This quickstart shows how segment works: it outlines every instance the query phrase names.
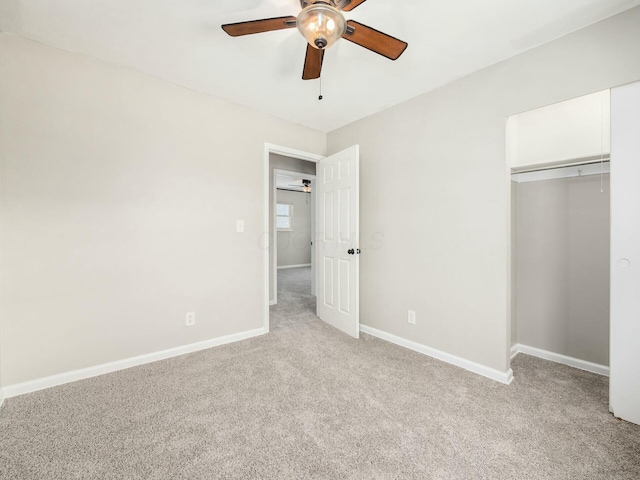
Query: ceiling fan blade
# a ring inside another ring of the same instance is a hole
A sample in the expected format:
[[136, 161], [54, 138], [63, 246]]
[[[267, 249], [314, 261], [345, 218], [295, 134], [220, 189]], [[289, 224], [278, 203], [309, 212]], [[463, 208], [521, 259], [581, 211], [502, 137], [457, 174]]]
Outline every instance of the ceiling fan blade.
[[367, 26], [352, 20], [348, 20], [347, 24], [349, 28], [342, 38], [357, 44], [374, 52], [393, 60], [397, 60], [408, 47], [407, 43]]
[[320, 50], [313, 47], [309, 44], [307, 44], [307, 49], [304, 67], [302, 76], [303, 80], [308, 80], [320, 78], [322, 67], [324, 54], [324, 50]]
[[271, 31], [279, 30], [296, 27], [296, 17], [290, 16], [280, 17], [228, 24], [222, 25], [222, 29], [229, 35], [234, 37]]
[[351, 2], [341, 9], [344, 11], [351, 11], [353, 10], [366, 1], [367, 0], [351, 0]]

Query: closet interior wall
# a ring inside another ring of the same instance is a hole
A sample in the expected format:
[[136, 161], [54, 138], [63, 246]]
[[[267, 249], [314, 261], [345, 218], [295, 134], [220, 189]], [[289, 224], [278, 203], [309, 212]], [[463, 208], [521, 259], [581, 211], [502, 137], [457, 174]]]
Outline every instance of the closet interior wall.
[[609, 174], [541, 180], [521, 183], [511, 182], [515, 207], [513, 232], [515, 236], [513, 257], [515, 297], [513, 301], [514, 323], [513, 342], [605, 366], [609, 366], [610, 246], [610, 205]]

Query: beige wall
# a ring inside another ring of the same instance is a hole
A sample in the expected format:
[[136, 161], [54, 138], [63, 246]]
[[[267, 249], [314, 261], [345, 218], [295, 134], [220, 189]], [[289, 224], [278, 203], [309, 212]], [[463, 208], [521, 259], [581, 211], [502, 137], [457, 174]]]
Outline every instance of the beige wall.
[[[310, 174], [315, 176], [316, 170], [316, 163], [274, 154], [270, 154], [270, 174], [269, 193], [270, 215], [270, 225], [274, 225], [274, 208], [275, 200], [273, 196], [274, 184], [273, 186], [274, 170], [277, 169]], [[269, 277], [271, 280], [269, 283], [269, 297], [271, 302], [275, 302], [273, 284], [276, 279], [276, 267], [274, 259], [274, 252], [272, 247], [269, 253], [269, 267], [270, 273]], [[271, 230], [271, 246], [275, 245], [275, 230]]]
[[[263, 239], [264, 142], [324, 154], [327, 135], [140, 74], [1, 33], [0, 38], [1, 259], [2, 383], [6, 385], [262, 327], [264, 310]], [[196, 311], [196, 327], [186, 328], [184, 324], [187, 311]], [[244, 235], [235, 232], [237, 218], [247, 222]]]
[[278, 232], [277, 241], [277, 263], [278, 267], [295, 265], [305, 265], [311, 263], [311, 193], [277, 190], [277, 203], [285, 203], [293, 205], [293, 218], [291, 231], [282, 231]]
[[517, 223], [517, 342], [526, 345], [603, 365], [609, 365], [610, 206], [609, 195], [609, 175], [605, 175], [602, 194], [600, 176], [592, 176], [538, 181], [518, 184]]
[[[640, 8], [636, 8], [464, 78], [458, 81], [330, 133], [329, 154], [353, 144], [361, 144], [361, 232], [363, 247], [361, 259], [361, 323], [502, 371], [509, 368], [508, 260], [509, 256], [508, 211], [510, 192], [505, 155], [505, 125], [507, 116], [640, 79]], [[406, 323], [409, 307], [417, 312], [417, 325]], [[383, 236], [383, 246], [374, 249], [372, 239], [377, 233]]]

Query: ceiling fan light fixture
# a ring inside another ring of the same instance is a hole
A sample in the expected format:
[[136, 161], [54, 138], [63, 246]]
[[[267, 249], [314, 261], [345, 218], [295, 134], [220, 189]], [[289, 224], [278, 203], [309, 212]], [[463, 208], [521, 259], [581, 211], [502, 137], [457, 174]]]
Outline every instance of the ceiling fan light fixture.
[[317, 3], [309, 6], [302, 10], [298, 16], [296, 21], [297, 27], [310, 45], [317, 49], [322, 50], [329, 48], [338, 40], [343, 36], [347, 28], [347, 24], [345, 18], [339, 10], [328, 4], [321, 3]]

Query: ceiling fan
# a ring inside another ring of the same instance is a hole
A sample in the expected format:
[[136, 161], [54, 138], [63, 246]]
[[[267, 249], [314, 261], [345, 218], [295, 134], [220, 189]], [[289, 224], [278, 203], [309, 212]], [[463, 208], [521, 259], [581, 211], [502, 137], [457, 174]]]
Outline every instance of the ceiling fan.
[[297, 17], [290, 16], [265, 19], [222, 25], [223, 30], [233, 37], [297, 27], [308, 42], [305, 62], [302, 79], [307, 80], [320, 78], [325, 50], [330, 47], [341, 38], [347, 40], [388, 58], [394, 60], [398, 59], [409, 45], [398, 39], [352, 20], [346, 21], [342, 13], [351, 11], [367, 0], [299, 0], [303, 9]]
[[304, 193], [310, 193], [311, 191], [311, 180], [306, 179], [302, 179], [298, 182], [300, 183], [289, 184], [290, 187], [301, 188]]

